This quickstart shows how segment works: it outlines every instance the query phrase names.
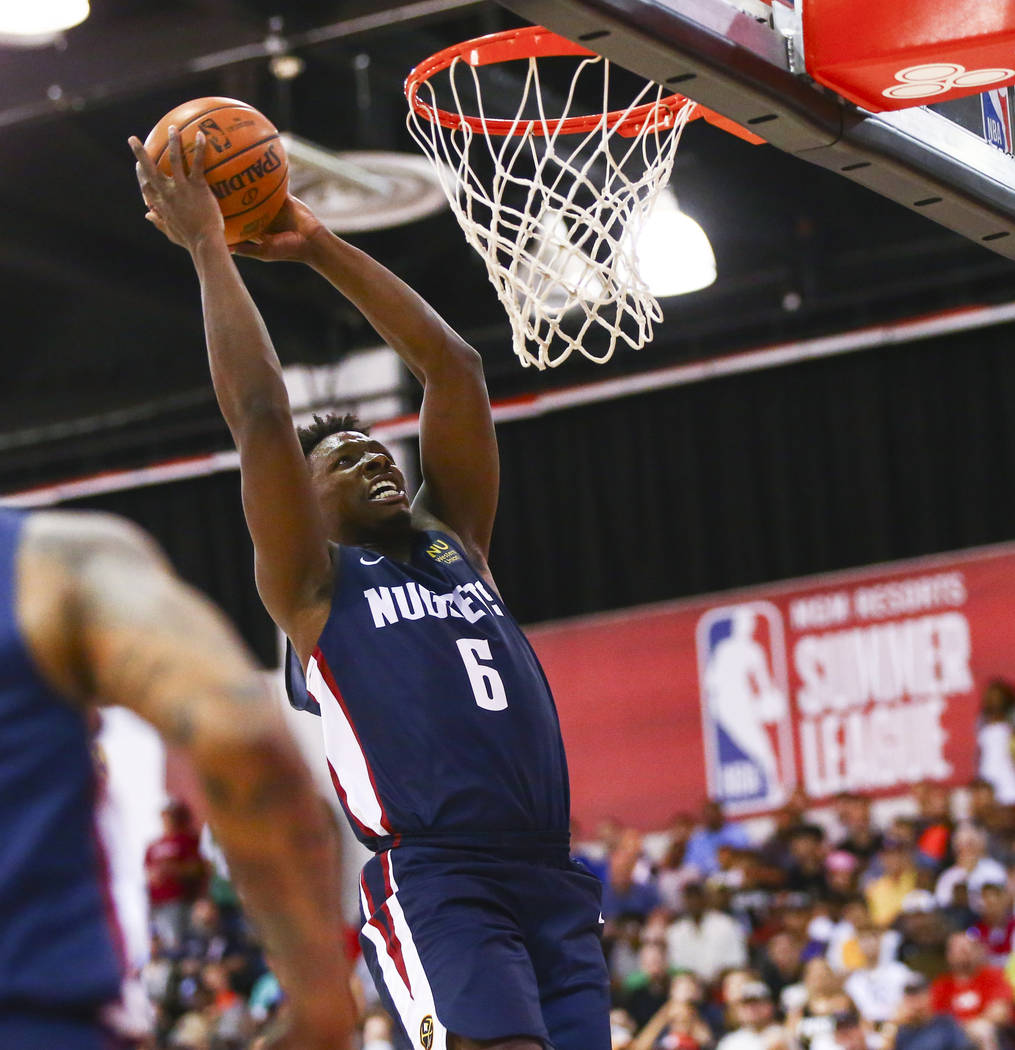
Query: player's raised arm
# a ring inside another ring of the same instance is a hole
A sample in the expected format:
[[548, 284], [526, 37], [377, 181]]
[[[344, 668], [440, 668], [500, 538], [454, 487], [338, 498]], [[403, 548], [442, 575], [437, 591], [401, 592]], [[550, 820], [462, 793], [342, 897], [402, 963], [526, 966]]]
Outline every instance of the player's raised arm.
[[347, 1047], [354, 1020], [343, 953], [338, 842], [327, 809], [317, 793], [262, 676], [222, 618], [207, 601], [175, 578], [152, 543], [130, 526], [101, 516], [39, 513], [26, 524], [18, 556], [18, 614], [23, 633], [43, 674], [67, 697], [126, 705], [151, 722], [168, 741], [184, 749], [200, 776], [214, 832], [293, 1009], [296, 1040], [278, 1046], [338, 1050]]
[[179, 135], [171, 128], [169, 149], [173, 176], [162, 175], [136, 137], [131, 139], [142, 193], [150, 209], [147, 217], [172, 241], [188, 249], [200, 280], [205, 329], [212, 378], [219, 405], [240, 453], [244, 511], [255, 549], [258, 590], [269, 612], [306, 657], [326, 619], [331, 590], [331, 569], [326, 530], [292, 421], [291, 411], [279, 361], [262, 319], [235, 266], [224, 238], [221, 211], [203, 176], [204, 136], [199, 134], [189, 173], [184, 170]]
[[305, 262], [326, 278], [356, 306], [384, 341], [396, 351], [424, 387], [420, 441], [424, 485], [414, 502], [414, 509], [428, 512], [455, 531], [469, 549], [486, 563], [499, 491], [499, 459], [481, 358], [416, 292], [374, 259], [327, 231], [301, 202], [290, 197], [259, 245], [238, 245], [237, 252], [266, 260], [289, 259]]

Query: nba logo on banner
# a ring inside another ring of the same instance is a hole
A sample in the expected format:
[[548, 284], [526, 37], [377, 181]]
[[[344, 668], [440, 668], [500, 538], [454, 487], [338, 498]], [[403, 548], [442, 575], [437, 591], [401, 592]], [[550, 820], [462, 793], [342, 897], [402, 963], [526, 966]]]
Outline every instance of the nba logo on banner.
[[710, 797], [720, 800], [731, 814], [765, 810], [781, 806], [796, 781], [783, 623], [778, 609], [772, 603], [757, 601], [709, 610], [699, 619], [696, 634], [706, 765]]
[[1009, 91], [1007, 87], [984, 92], [981, 96], [984, 136], [987, 141], [1007, 154], [1013, 154], [1013, 138]]

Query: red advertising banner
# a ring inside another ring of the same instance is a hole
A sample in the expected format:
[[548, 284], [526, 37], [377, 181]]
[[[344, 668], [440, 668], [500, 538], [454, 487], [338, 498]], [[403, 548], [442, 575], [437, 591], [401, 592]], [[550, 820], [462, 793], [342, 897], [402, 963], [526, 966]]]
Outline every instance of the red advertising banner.
[[991, 677], [1015, 677], [1015, 544], [908, 561], [538, 627], [528, 632], [555, 693], [568, 751], [575, 816], [586, 826], [609, 816], [645, 829], [662, 827], [676, 811], [695, 811], [706, 797], [720, 798], [731, 815], [762, 813], [778, 807], [798, 783], [815, 802], [847, 790], [883, 795], [898, 793], [925, 779], [961, 784], [976, 775], [979, 693]]

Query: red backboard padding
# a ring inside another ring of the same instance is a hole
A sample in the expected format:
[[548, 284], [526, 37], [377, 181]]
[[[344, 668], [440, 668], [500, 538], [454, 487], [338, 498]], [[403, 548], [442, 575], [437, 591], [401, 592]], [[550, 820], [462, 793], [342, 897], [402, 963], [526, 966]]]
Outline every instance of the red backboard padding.
[[801, 0], [806, 68], [814, 79], [872, 113], [905, 108], [962, 97], [1015, 83], [1015, 0]]

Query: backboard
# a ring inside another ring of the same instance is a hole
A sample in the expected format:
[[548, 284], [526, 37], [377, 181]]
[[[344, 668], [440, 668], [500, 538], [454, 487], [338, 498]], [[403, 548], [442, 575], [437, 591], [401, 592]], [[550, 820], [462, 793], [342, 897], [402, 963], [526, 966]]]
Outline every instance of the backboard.
[[925, 106], [874, 115], [863, 110], [813, 82], [805, 73], [799, 21], [787, 0], [499, 0], [504, 6], [533, 23], [541, 24], [596, 51], [624, 67], [681, 92], [758, 133], [772, 146], [841, 175], [905, 206], [1009, 258], [1015, 259], [1015, 159], [1011, 155], [1011, 88], [984, 97], [978, 95], [932, 107]]

